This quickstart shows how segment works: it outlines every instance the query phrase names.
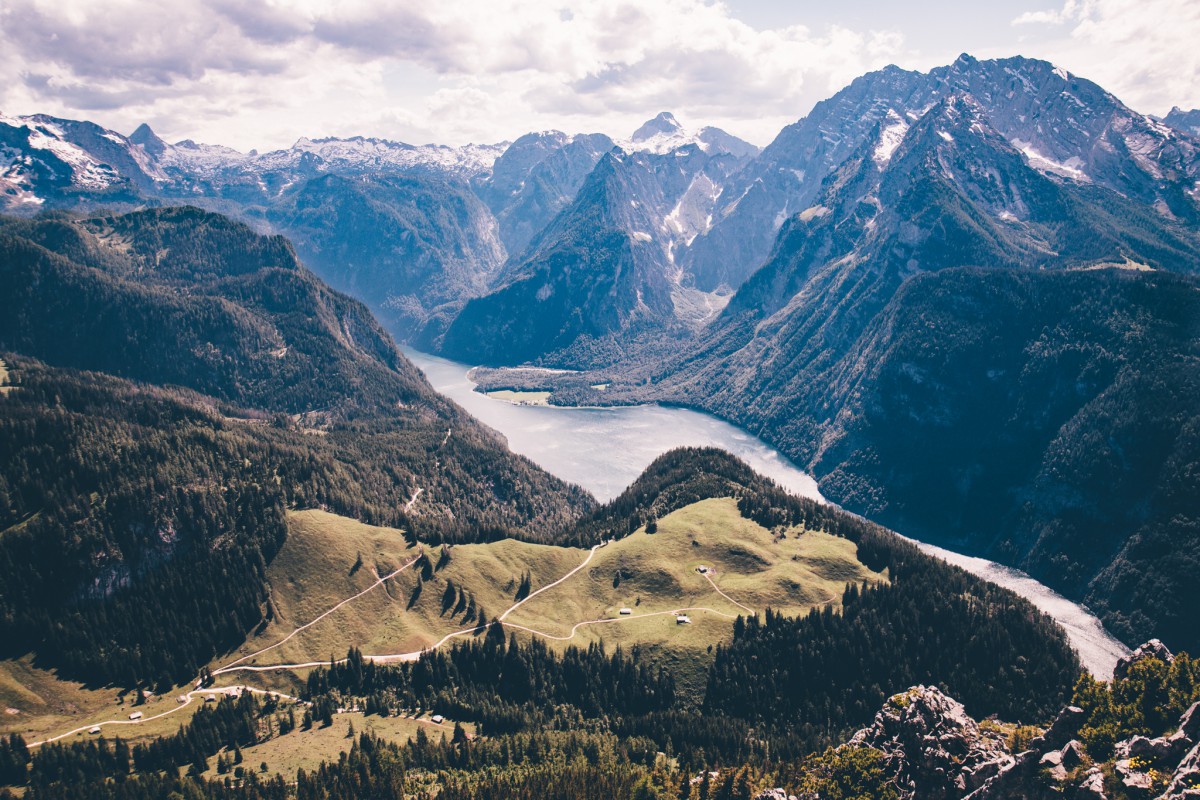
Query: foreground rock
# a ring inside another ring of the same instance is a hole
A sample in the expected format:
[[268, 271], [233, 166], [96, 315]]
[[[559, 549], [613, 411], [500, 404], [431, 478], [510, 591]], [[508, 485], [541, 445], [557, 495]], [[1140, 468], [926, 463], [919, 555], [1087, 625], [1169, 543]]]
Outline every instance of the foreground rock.
[[[1087, 721], [1084, 710], [1070, 705], [1061, 711], [1050, 727], [1014, 754], [999, 725], [982, 727], [966, 713], [962, 705], [935, 687], [917, 686], [888, 699], [871, 725], [855, 733], [848, 746], [872, 748], [883, 754], [887, 773], [904, 800], [1039, 800], [1052, 798], [1072, 800], [1200, 800], [1200, 702], [1194, 703], [1181, 715], [1176, 729], [1160, 737], [1134, 736], [1116, 743], [1110, 760], [1098, 764], [1081, 741], [1081, 730]], [[1124, 680], [1136, 664], [1148, 658], [1171, 664], [1175, 658], [1161, 642], [1152, 639], [1119, 664], [1114, 680]], [[757, 800], [790, 800], [782, 789], [761, 795]]]
[[939, 800], [961, 798], [1010, 766], [1013, 760], [1000, 736], [983, 731], [958, 702], [935, 687], [918, 686], [888, 699], [871, 726], [856, 733], [849, 744], [874, 748], [884, 753], [889, 772], [893, 775], [897, 786], [905, 796]]

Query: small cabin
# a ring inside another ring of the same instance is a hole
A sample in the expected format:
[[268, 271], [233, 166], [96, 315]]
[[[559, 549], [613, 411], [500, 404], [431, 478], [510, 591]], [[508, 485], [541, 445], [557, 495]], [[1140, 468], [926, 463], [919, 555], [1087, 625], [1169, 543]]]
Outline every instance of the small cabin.
[[441, 714], [436, 714], [431, 717], [431, 721], [435, 724], [442, 724], [445, 719]]
[[710, 570], [707, 566], [701, 565], [697, 567], [696, 571], [701, 574], [708, 574]]
[[142, 719], [144, 715], [142, 711], [137, 711], [129, 714], [128, 719], [134, 721]]
[[624, 607], [619, 610], [619, 615], [632, 615], [632, 609], [628, 607]]
[[100, 726], [95, 726], [89, 729], [88, 733], [93, 735], [100, 734], [101, 730]]
[[183, 703], [187, 703], [188, 699], [187, 695], [182, 694], [177, 697], [177, 702], [182, 704]]
[[204, 702], [209, 703], [216, 703], [216, 696], [211, 694], [205, 696]]
[[676, 615], [676, 624], [691, 624], [690, 616], [684, 614]]

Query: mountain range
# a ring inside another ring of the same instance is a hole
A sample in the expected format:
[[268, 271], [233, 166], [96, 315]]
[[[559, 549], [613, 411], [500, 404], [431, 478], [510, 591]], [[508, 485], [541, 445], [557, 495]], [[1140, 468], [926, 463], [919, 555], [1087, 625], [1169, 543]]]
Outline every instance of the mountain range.
[[[663, 111], [625, 137], [543, 130], [493, 145], [417, 146], [368, 137], [304, 139], [268, 154], [160, 138], [144, 124], [127, 137], [83, 120], [0, 117], [0, 471], [0, 799], [370, 797], [793, 800], [1049, 797], [1183, 800], [1200, 788], [1200, 662], [1176, 650], [1200, 648], [1200, 162], [1197, 112], [1139, 115], [1096, 84], [1041, 60], [961, 58], [925, 73], [889, 67], [861, 76], [759, 148], [716, 128], [687, 129]], [[673, 404], [710, 412], [764, 439], [817, 478], [827, 503], [796, 497], [724, 451], [686, 447], [663, 454], [605, 504], [511, 451], [504, 437], [437, 393], [396, 341], [472, 364], [478, 389], [531, 390], [559, 405]], [[883, 527], [1018, 567], [1083, 604], [1129, 646], [1157, 636], [1112, 666], [1074, 652], [1078, 638], [1019, 595], [949, 564]]]
[[890, 67], [864, 75], [785, 129], [762, 151], [716, 128], [687, 131], [665, 111], [622, 140], [599, 134], [534, 133], [498, 145], [416, 146], [368, 138], [300, 140], [289, 149], [259, 155], [185, 141], [168, 145], [144, 125], [128, 138], [83, 121], [2, 117], [4, 209], [24, 216], [47, 208], [124, 210], [186, 202], [234, 216], [261, 232], [288, 236], [301, 259], [334, 287], [364, 301], [398, 339], [463, 361], [501, 366], [529, 363], [582, 373], [480, 372], [489, 386], [547, 389], [559, 403], [675, 402], [709, 410], [757, 432], [818, 477], [827, 496], [855, 510], [913, 533], [1019, 565], [1073, 597], [1086, 598], [1127, 641], [1152, 632], [1184, 646], [1200, 645], [1200, 631], [1187, 621], [1186, 555], [1166, 560], [1151, 542], [1170, 539], [1182, 555], [1197, 551], [1181, 466], [1198, 460], [1188, 426], [1198, 413], [1188, 378], [1196, 354], [1195, 276], [1200, 270], [1200, 149], [1193, 112], [1174, 110], [1162, 120], [1134, 112], [1100, 86], [1046, 62], [1018, 57], [983, 61], [967, 56], [925, 73]]

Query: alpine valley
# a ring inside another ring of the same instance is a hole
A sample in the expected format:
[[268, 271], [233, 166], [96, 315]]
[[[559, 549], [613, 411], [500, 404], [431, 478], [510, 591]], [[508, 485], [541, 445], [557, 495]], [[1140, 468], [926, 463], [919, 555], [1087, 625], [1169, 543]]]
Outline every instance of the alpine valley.
[[[1200, 503], [1200, 111], [1140, 115], [1098, 85], [1042, 60], [964, 56], [926, 73], [888, 67], [858, 77], [760, 148], [713, 126], [691, 131], [663, 111], [622, 140], [603, 133], [536, 132], [495, 144], [417, 146], [371, 137], [305, 139], [270, 153], [160, 138], [147, 124], [126, 135], [83, 120], [0, 115], [0, 707], [0, 800], [184, 798], [536, 798], [721, 800], [1200, 797], [1200, 661]], [[397, 345], [471, 365], [470, 380], [502, 401], [600, 408], [653, 403], [705, 411], [758, 437], [816, 478], [826, 502], [798, 497], [723, 450], [696, 446], [663, 452], [618, 496], [604, 502], [510, 449], [504, 437], [437, 392]], [[1088, 608], [1127, 649], [1113, 671], [1086, 668], [1061, 626], [1026, 599], [926, 553], [912, 539], [1013, 566]]]

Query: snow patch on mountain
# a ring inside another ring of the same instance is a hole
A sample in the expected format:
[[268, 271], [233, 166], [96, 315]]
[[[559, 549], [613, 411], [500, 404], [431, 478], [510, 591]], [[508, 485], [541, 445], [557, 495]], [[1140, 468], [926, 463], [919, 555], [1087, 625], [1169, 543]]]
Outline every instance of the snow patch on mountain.
[[1083, 161], [1075, 155], [1063, 162], [1056, 161], [1036, 150], [1032, 144], [1017, 138], [1011, 139], [1011, 144], [1025, 155], [1031, 167], [1042, 172], [1073, 179], [1082, 182], [1091, 182], [1091, 179], [1083, 169]]
[[878, 167], [882, 167], [889, 161], [892, 155], [899, 146], [908, 130], [909, 124], [893, 110], [889, 110], [886, 119], [886, 124], [881, 130], [879, 140], [873, 152], [873, 159]]

